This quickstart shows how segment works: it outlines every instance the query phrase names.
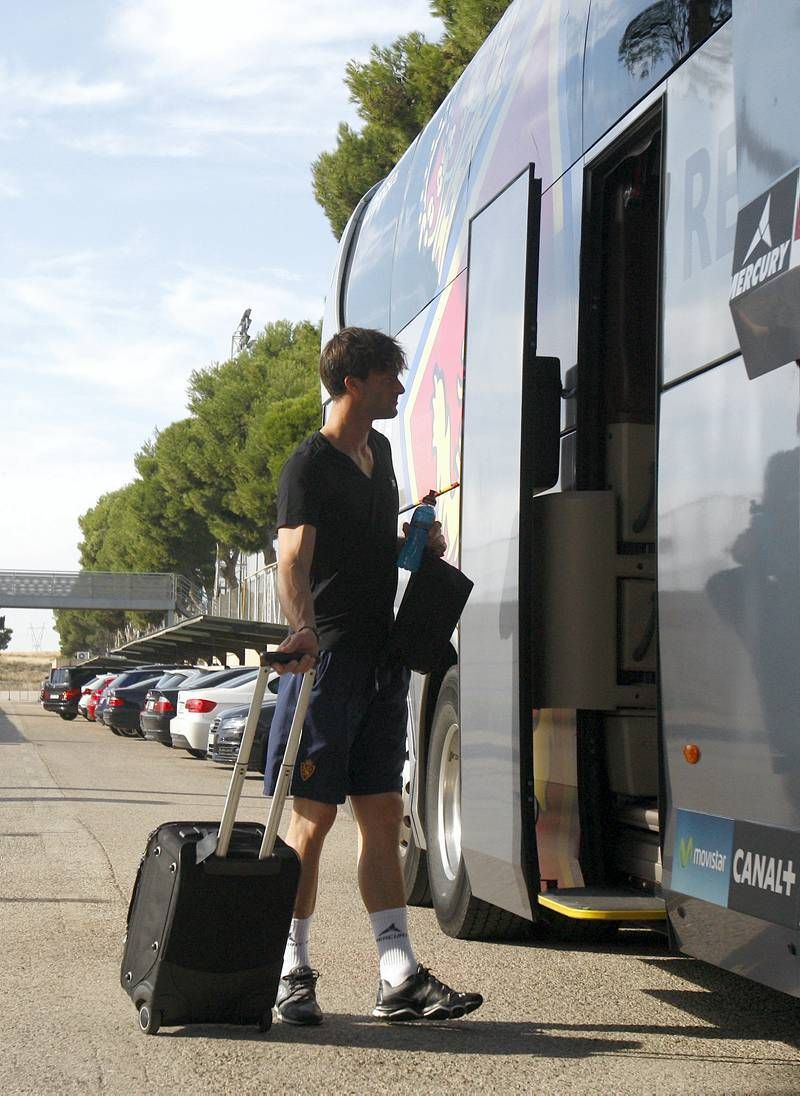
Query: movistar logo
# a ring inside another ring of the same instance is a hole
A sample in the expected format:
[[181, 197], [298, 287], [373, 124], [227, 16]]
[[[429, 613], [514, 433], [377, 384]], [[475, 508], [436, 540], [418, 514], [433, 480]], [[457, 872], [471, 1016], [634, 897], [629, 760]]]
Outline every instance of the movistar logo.
[[709, 869], [716, 872], [725, 872], [727, 860], [727, 854], [715, 849], [708, 849], [696, 845], [693, 836], [686, 837], [679, 840], [679, 858], [681, 867], [686, 870], [690, 865], [702, 869]]
[[687, 868], [692, 858], [694, 847], [694, 840], [692, 835], [685, 839], [681, 838], [679, 845], [679, 851], [680, 863], [682, 868]]

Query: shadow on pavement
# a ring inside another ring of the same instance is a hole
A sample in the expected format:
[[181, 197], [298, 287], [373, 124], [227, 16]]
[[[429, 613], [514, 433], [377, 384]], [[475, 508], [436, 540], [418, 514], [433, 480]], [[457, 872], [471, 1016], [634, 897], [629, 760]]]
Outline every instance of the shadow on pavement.
[[14, 724], [4, 713], [0, 712], [0, 745], [17, 744], [27, 742], [27, 739], [19, 732]]
[[268, 1044], [322, 1046], [379, 1050], [479, 1055], [524, 1055], [549, 1058], [587, 1058], [595, 1055], [639, 1050], [642, 1043], [633, 1040], [547, 1035], [533, 1021], [519, 1023], [477, 1020], [428, 1023], [389, 1024], [350, 1014], [328, 1014], [324, 1024], [316, 1028], [298, 1028], [276, 1022], [268, 1033], [260, 1034], [254, 1029], [209, 1025], [183, 1028], [162, 1032], [169, 1038], [237, 1039]]
[[645, 991], [651, 996], [699, 1019], [710, 1026], [704, 1029], [714, 1036], [759, 1039], [782, 1042], [796, 1050], [800, 1050], [800, 1000], [725, 970], [688, 958], [645, 959], [646, 964], [675, 975], [677, 981], [695, 984], [699, 989], [682, 988], [654, 989]]

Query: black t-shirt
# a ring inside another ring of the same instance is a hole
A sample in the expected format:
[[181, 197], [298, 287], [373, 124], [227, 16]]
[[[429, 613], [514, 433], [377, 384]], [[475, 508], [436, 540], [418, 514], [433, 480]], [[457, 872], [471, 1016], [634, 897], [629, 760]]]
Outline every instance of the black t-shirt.
[[374, 457], [372, 476], [368, 478], [347, 455], [336, 448], [319, 432], [306, 439], [288, 460], [281, 473], [277, 504], [278, 528], [308, 524], [317, 530], [310, 579], [321, 648], [351, 650], [377, 657], [386, 642], [393, 619], [393, 606], [397, 583], [397, 528], [398, 496], [389, 440], [372, 429], [368, 441]]

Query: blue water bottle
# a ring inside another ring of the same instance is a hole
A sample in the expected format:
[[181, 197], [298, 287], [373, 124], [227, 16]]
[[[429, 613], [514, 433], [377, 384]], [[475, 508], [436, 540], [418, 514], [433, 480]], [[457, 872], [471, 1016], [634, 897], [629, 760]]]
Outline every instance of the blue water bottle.
[[418, 571], [421, 564], [424, 549], [427, 543], [429, 531], [435, 519], [435, 503], [436, 495], [432, 490], [414, 510], [405, 542], [398, 557], [398, 566], [412, 572]]

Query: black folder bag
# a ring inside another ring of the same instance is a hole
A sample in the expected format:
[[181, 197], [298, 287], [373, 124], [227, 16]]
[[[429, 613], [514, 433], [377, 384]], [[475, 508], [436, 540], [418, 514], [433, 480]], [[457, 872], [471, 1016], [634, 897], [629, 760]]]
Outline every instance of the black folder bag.
[[462, 572], [445, 561], [426, 551], [419, 570], [411, 575], [402, 599], [389, 640], [389, 655], [410, 669], [422, 673], [431, 673], [445, 658], [451, 638], [474, 584]]

